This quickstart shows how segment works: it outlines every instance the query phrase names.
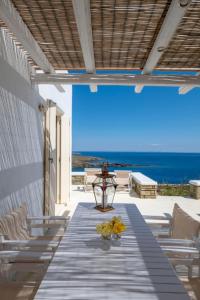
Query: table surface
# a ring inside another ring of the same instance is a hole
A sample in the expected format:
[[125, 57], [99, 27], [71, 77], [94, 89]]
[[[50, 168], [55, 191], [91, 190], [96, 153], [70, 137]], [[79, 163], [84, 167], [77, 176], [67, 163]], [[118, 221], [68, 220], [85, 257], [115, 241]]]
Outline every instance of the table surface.
[[[163, 300], [170, 299], [189, 300], [189, 297], [150, 230], [136, 206], [133, 204], [114, 204], [115, 210], [106, 213], [102, 213], [94, 209], [93, 203], [80, 203], [77, 207], [69, 226], [59, 246], [44, 278], [34, 299], [41, 300], [47, 299], [62, 300], [137, 300]], [[97, 234], [95, 228], [97, 223], [101, 222], [110, 218], [115, 215], [120, 215], [127, 227], [127, 229], [120, 241], [102, 241]]]

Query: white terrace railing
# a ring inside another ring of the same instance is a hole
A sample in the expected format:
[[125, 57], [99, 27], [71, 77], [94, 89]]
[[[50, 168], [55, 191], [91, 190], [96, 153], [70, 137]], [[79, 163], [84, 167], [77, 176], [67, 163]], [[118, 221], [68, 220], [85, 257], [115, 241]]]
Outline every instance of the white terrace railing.
[[[148, 177], [143, 174], [139, 172], [132, 172], [131, 175], [130, 180], [131, 190], [135, 190], [137, 194], [138, 194], [140, 198], [156, 198], [157, 194], [157, 182]], [[72, 185], [78, 185], [83, 186], [85, 182], [85, 172], [72, 172]]]

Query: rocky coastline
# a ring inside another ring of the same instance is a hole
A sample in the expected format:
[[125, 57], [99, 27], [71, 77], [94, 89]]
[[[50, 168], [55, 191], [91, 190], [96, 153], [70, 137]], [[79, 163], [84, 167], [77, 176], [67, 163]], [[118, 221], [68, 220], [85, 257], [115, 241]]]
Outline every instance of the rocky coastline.
[[[102, 163], [105, 162], [102, 158], [98, 157], [90, 156], [83, 156], [77, 153], [78, 154], [73, 154], [72, 159], [72, 167], [75, 168], [100, 168], [102, 167]], [[117, 162], [113, 162], [115, 163], [109, 163], [109, 166], [112, 167], [136, 167], [151, 167], [151, 165], [137, 164], [132, 164]]]
[[101, 158], [90, 156], [83, 156], [79, 154], [73, 154], [72, 157], [72, 167], [75, 168], [82, 168], [97, 167], [97, 165], [99, 165], [102, 160]]

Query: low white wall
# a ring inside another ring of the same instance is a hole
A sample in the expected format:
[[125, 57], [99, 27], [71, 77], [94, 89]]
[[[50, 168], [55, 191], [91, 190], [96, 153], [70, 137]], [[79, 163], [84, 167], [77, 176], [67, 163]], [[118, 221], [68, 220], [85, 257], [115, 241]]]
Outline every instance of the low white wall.
[[27, 203], [30, 215], [41, 215], [43, 212], [43, 132], [42, 115], [38, 109], [38, 105], [44, 101], [35, 90], [31, 87], [29, 77], [29, 65], [25, 54], [15, 46], [14, 42], [7, 35], [5, 39], [5, 32], [0, 29], [0, 122], [0, 216], [19, 206], [23, 202]]

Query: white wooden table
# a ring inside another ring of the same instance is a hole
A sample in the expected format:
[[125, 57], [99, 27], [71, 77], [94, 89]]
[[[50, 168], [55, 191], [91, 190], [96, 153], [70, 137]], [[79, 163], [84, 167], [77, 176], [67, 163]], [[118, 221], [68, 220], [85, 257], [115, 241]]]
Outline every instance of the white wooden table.
[[[77, 208], [68, 229], [59, 246], [45, 276], [35, 297], [38, 300], [111, 300], [144, 300], [178, 300], [186, 300], [190, 299], [185, 290], [168, 261], [137, 208], [134, 204], [114, 204], [116, 209], [108, 213], [101, 213], [94, 209], [93, 203], [80, 203]], [[127, 230], [120, 241], [116, 241], [112, 243], [101, 241], [95, 230], [96, 224], [115, 215], [120, 215], [127, 226]]]

